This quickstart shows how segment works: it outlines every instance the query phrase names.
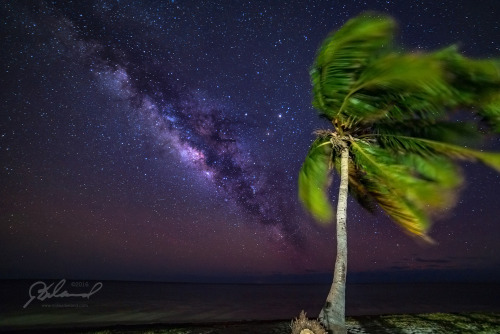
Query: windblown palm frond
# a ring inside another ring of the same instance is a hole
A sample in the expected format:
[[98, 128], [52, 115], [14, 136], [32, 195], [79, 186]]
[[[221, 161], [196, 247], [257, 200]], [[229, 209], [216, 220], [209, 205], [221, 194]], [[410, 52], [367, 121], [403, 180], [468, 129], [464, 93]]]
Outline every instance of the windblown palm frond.
[[408, 231], [418, 236], [426, 238], [427, 231], [430, 226], [430, 216], [450, 208], [455, 204], [456, 192], [462, 181], [460, 172], [450, 160], [443, 158], [427, 159], [421, 156], [413, 154], [395, 154], [391, 151], [363, 141], [355, 140], [351, 145], [351, 155], [358, 170], [363, 171], [363, 175], [357, 181], [356, 187], [364, 186], [364, 191], [373, 198], [386, 213], [398, 224]]
[[450, 82], [454, 89], [454, 99], [459, 101], [459, 105], [463, 107], [472, 108], [489, 123], [493, 131], [500, 132], [500, 61], [497, 59], [481, 59], [479, 60], [466, 58], [459, 53], [457, 46], [452, 46], [435, 53], [434, 56], [445, 64], [445, 68]]
[[493, 92], [498, 93], [498, 86], [500, 83], [500, 64], [498, 60], [478, 59], [480, 60], [467, 58], [461, 55], [456, 44], [431, 54], [432, 57], [442, 62], [445, 66], [448, 73], [452, 73], [454, 76], [449, 78], [450, 82], [457, 91], [463, 94], [463, 101], [472, 104], [477, 104], [477, 97], [486, 94]]
[[377, 139], [386, 147], [390, 148], [394, 152], [404, 152], [417, 154], [421, 156], [425, 156], [432, 158], [441, 156], [453, 159], [475, 161], [479, 161], [488, 166], [500, 172], [500, 154], [496, 153], [483, 152], [458, 146], [444, 142], [436, 141], [422, 138], [418, 138], [386, 134], [388, 135], [379, 135]]
[[[363, 184], [363, 180], [365, 180], [365, 175], [364, 171], [356, 167], [356, 166], [351, 159], [348, 164], [349, 168], [348, 187], [349, 192], [358, 203], [364, 208], [371, 213], [375, 213], [376, 206], [376, 202], [373, 197], [368, 190], [365, 184]], [[337, 168], [337, 172], [341, 172]]]
[[326, 39], [320, 48], [310, 73], [313, 84], [313, 105], [323, 114], [330, 119], [336, 117], [345, 97], [350, 91], [362, 70], [376, 54], [380, 53], [391, 43], [396, 23], [389, 17], [380, 15], [366, 14], [360, 18], [351, 20], [344, 25], [340, 30]]
[[489, 96], [483, 100], [483, 108], [481, 114], [484, 118], [490, 125], [494, 131], [500, 133], [500, 92], [499, 94]]
[[330, 163], [331, 165], [332, 147], [329, 138], [321, 137], [314, 141], [305, 160], [299, 173], [298, 183], [299, 193], [299, 197], [302, 202], [315, 218], [322, 222], [331, 222], [333, 215], [333, 210], [329, 200], [327, 191], [331, 182]]
[[363, 137], [368, 137], [376, 138], [377, 134], [382, 135], [396, 135], [419, 138], [423, 138], [443, 142], [459, 145], [464, 145], [479, 144], [482, 137], [478, 129], [477, 124], [470, 122], [465, 122], [455, 123], [444, 121], [434, 121], [426, 119], [415, 119], [411, 121], [382, 121], [378, 122], [372, 126], [373, 132]]
[[[414, 117], [415, 113], [422, 112], [422, 106], [439, 114], [443, 111], [431, 105], [441, 104], [445, 97], [452, 96], [451, 90], [444, 79], [443, 64], [429, 56], [417, 55], [403, 55], [391, 54], [380, 59], [374, 61], [364, 69], [357, 81], [350, 91], [345, 97], [340, 109], [345, 118], [354, 118], [357, 122], [372, 123], [391, 114], [393, 108], [407, 118]], [[408, 104], [406, 99], [416, 99], [413, 101], [426, 101], [416, 104]]]

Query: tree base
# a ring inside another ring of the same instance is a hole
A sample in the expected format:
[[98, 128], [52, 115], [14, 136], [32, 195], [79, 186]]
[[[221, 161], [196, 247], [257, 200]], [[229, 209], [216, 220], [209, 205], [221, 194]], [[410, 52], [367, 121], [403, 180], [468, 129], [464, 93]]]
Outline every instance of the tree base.
[[343, 305], [339, 308], [338, 304], [335, 305], [327, 301], [325, 305], [321, 311], [319, 316], [319, 320], [323, 326], [327, 329], [327, 333], [332, 334], [347, 334], [347, 328], [345, 324], [345, 313]]
[[347, 328], [346, 326], [336, 325], [332, 325], [327, 331], [328, 334], [347, 334]]

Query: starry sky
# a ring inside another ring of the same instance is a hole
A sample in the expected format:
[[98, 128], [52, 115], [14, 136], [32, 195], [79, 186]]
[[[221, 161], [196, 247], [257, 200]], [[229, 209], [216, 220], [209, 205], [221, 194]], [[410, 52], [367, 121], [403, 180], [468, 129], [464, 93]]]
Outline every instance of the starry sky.
[[[330, 282], [335, 252], [335, 226], [320, 226], [304, 211], [297, 199], [297, 176], [316, 129], [329, 127], [311, 106], [311, 86], [308, 73], [318, 46], [328, 33], [362, 11], [373, 10], [392, 14], [399, 23], [398, 43], [410, 51], [434, 50], [457, 42], [467, 57], [498, 57], [500, 49], [500, 30], [498, 1], [423, 0], [393, 1], [245, 1], [229, 0], [172, 1], [92, 0], [84, 1], [2, 1], [0, 8], [1, 25], [0, 114], [0, 278], [43, 278], [229, 282]], [[348, 203], [349, 281], [481, 280], [500, 281], [499, 174], [483, 166], [462, 163], [467, 181], [456, 207], [435, 221], [430, 234], [439, 244], [425, 247], [403, 233], [380, 212], [374, 215], [364, 212], [351, 198]], [[492, 137], [477, 147], [500, 151], [499, 137]], [[335, 182], [330, 199], [336, 200]]]

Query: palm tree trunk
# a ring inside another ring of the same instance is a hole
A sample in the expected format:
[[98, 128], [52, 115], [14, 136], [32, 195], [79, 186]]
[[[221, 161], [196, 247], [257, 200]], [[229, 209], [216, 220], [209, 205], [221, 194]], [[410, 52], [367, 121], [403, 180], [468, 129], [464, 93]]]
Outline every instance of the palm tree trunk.
[[349, 155], [347, 146], [344, 146], [341, 152], [341, 165], [340, 174], [341, 178], [339, 192], [337, 211], [337, 223], [336, 227], [337, 239], [337, 251], [332, 285], [325, 304], [319, 316], [320, 322], [325, 326], [329, 333], [340, 334], [346, 334], [347, 330], [345, 324], [345, 294], [347, 266], [347, 241], [346, 218], [348, 187], [348, 159]]

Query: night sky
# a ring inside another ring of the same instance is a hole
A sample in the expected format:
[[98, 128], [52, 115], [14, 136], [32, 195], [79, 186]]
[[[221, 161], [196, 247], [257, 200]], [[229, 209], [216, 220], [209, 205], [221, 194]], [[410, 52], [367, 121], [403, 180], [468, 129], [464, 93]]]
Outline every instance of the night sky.
[[[308, 73], [318, 47], [327, 34], [364, 10], [374, 10], [392, 14], [399, 23], [398, 42], [410, 51], [434, 50], [457, 42], [466, 56], [491, 58], [500, 56], [499, 1], [412, 1], [241, 1], [231, 0], [181, 1], [1, 1], [0, 135], [0, 278], [43, 278], [234, 282], [329, 282], [335, 254], [335, 228], [317, 225], [297, 200], [297, 175], [316, 130], [330, 126], [311, 106], [311, 86]], [[462, 163], [467, 179], [456, 207], [435, 221], [430, 235], [439, 244], [425, 247], [401, 231], [380, 212], [374, 216], [363, 211], [351, 198], [348, 203], [349, 277], [350, 281], [477, 280], [500, 281], [500, 200], [500, 175], [484, 166]], [[477, 147], [500, 151], [500, 140], [494, 136]], [[335, 202], [337, 189], [334, 185], [330, 198]]]

